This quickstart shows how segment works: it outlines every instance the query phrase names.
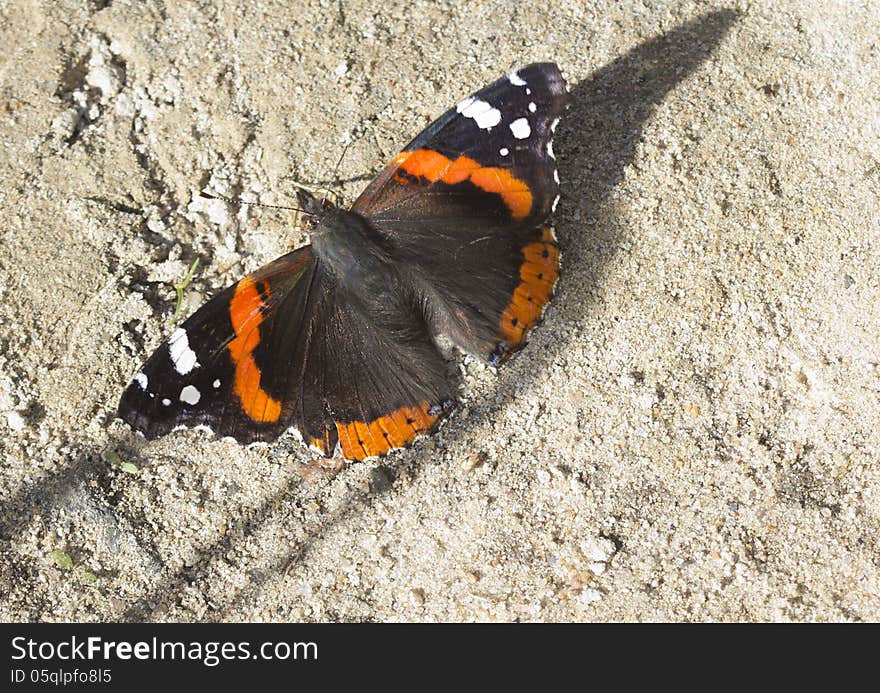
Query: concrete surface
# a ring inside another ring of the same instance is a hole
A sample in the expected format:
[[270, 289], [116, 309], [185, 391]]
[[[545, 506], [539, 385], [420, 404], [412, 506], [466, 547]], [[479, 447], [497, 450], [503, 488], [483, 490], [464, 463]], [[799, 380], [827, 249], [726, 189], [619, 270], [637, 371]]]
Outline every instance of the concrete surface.
[[[879, 5], [831, 0], [769, 3], [615, 2], [92, 2], [11, 0], [0, 8], [0, 501], [0, 620], [877, 620], [880, 615], [880, 338], [880, 119]], [[340, 170], [349, 202], [396, 150], [456, 100], [515, 66], [546, 59], [558, 61], [571, 82], [574, 101], [556, 136], [563, 195], [555, 220], [565, 262], [556, 297], [525, 351], [499, 371], [463, 362], [463, 405], [437, 436], [380, 462], [352, 465], [330, 480], [308, 465], [310, 455], [289, 437], [264, 450], [243, 448], [190, 430], [148, 444], [113, 418], [119, 394], [146, 355], [169, 333], [177, 282], [196, 257], [202, 261], [183, 304], [189, 313], [213, 292], [306, 239], [285, 212], [192, 199], [198, 189], [281, 204], [292, 202], [294, 182], [326, 182], [346, 140], [353, 141]]]

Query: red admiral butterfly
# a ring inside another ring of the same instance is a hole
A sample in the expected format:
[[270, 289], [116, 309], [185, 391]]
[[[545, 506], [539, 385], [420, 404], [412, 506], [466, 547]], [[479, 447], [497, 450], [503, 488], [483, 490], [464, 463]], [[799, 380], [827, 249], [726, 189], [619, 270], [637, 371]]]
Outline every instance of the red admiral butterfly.
[[288, 429], [298, 433], [311, 448], [329, 457], [339, 444], [344, 458], [358, 460], [384, 454], [432, 431], [452, 406], [453, 393], [446, 376], [446, 363], [434, 339], [441, 334], [462, 350], [497, 366], [523, 345], [528, 332], [537, 323], [557, 281], [560, 255], [552, 229], [543, 224], [558, 202], [558, 175], [550, 139], [569, 96], [557, 65], [544, 62], [523, 67], [463, 100], [430, 125], [371, 182], [348, 211], [323, 204], [300, 189], [299, 201], [312, 216], [311, 244], [280, 257], [222, 292], [182, 324], [145, 364], [122, 395], [118, 416], [151, 439], [180, 427], [203, 426], [244, 443], [273, 440]]

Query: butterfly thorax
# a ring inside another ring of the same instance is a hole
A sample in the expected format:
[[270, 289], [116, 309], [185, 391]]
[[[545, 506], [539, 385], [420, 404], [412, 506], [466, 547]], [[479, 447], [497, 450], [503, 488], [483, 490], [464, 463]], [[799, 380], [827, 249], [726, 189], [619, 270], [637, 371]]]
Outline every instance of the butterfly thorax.
[[337, 284], [344, 288], [349, 296], [371, 315], [384, 323], [397, 321], [410, 317], [412, 310], [410, 302], [406, 300], [398, 272], [391, 258], [389, 244], [361, 215], [335, 208], [324, 213], [311, 232], [312, 247], [323, 268]]

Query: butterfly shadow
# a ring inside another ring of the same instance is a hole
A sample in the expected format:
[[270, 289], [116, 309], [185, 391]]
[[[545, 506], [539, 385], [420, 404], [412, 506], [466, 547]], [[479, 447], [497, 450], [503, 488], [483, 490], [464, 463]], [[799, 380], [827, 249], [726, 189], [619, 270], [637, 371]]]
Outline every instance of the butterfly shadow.
[[[578, 220], [596, 217], [635, 158], [636, 149], [654, 110], [669, 93], [711, 56], [739, 16], [737, 12], [724, 10], [707, 13], [638, 46], [571, 88], [571, 104], [556, 134], [563, 199], [555, 223], [564, 256], [564, 270], [545, 320], [551, 324], [572, 324], [590, 316], [592, 295], [622, 238], [613, 237], [624, 232], [602, 229], [602, 254], [593, 253], [592, 227]], [[250, 542], [266, 523], [278, 518], [280, 502], [293, 496], [301, 499], [310, 492], [295, 473], [281, 491], [235, 520], [236, 530], [215, 541], [206, 541], [188, 567], [162, 578], [144, 597], [129, 605], [120, 619], [137, 621], [159, 619], [164, 605], [176, 602], [188, 587], [208, 580], [216, 558]], [[243, 604], [254, 604], [274, 582], [283, 581], [287, 569], [306, 560], [311, 550], [337, 523], [355, 511], [362, 512], [394, 487], [391, 482], [375, 484], [371, 493], [354, 495], [336, 506], [342, 510], [328, 512], [309, 530], [307, 539], [285, 556], [271, 558], [260, 570], [251, 573], [248, 585], [225, 596], [206, 618], [223, 620], [234, 608], [241, 614]], [[497, 386], [500, 396], [474, 406], [467, 420], [452, 419], [443, 436], [461, 436], [474, 427], [493, 423], [518, 391], [528, 390], [549, 367], [572, 347], [572, 338], [553, 339], [541, 337], [539, 327], [531, 345], [500, 371]], [[404, 460], [408, 477], [413, 478], [428, 463], [430, 453], [418, 454], [418, 448]], [[376, 467], [393, 480], [397, 459]]]

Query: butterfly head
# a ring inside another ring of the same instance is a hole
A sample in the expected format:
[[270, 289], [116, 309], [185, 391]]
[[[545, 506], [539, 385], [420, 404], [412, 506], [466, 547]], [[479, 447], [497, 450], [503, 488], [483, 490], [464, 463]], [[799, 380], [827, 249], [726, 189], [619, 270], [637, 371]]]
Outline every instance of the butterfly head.
[[296, 192], [297, 198], [302, 211], [311, 216], [315, 219], [319, 219], [327, 210], [334, 206], [325, 199], [320, 199], [311, 192], [301, 187], [297, 187]]

